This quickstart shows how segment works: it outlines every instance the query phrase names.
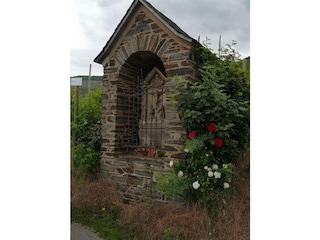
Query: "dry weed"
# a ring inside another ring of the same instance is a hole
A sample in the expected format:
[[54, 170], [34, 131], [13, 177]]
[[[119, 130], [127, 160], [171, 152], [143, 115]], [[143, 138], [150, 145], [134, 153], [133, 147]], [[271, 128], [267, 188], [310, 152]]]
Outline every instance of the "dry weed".
[[173, 204], [173, 203], [158, 205], [153, 205], [141, 203], [129, 207], [123, 217], [129, 227], [130, 225], [131, 231], [135, 232], [136, 239], [152, 239], [156, 240], [169, 239], [208, 239], [209, 234], [211, 227], [211, 220], [205, 209], [198, 209], [195, 207], [186, 206], [181, 204]]
[[81, 181], [71, 178], [71, 202], [72, 208], [77, 209], [82, 209], [91, 208], [100, 209], [104, 207], [110, 206], [119, 210], [123, 210], [124, 208], [122, 197], [117, 190], [113, 181], [100, 179], [100, 180], [85, 179]]
[[213, 222], [215, 231], [214, 232], [214, 239], [223, 240], [250, 240], [250, 180], [249, 171], [250, 161], [249, 154], [243, 156], [239, 160], [237, 164], [237, 175], [235, 183], [235, 189], [231, 195], [221, 203], [222, 210], [215, 216]]
[[237, 164], [237, 175], [235, 181], [235, 188], [231, 195], [221, 203], [221, 211], [217, 214], [208, 214], [206, 209], [194, 206], [186, 206], [185, 204], [167, 203], [158, 204], [144, 203], [139, 203], [128, 205], [123, 204], [123, 199], [117, 190], [114, 182], [107, 180], [85, 180], [82, 184], [74, 179], [71, 180], [72, 187], [71, 196], [71, 203], [73, 208], [100, 208], [108, 206], [120, 210], [120, 217], [119, 222], [125, 225], [127, 233], [139, 240], [147, 240], [152, 239], [157, 240], [170, 239], [207, 240], [211, 239], [218, 240], [246, 240], [250, 239], [250, 178], [249, 169], [250, 163], [249, 154], [240, 158]]

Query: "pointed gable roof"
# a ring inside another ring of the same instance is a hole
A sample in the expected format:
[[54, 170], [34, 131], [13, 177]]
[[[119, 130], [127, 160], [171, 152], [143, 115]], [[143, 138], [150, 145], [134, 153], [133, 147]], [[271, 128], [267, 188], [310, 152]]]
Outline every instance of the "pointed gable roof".
[[134, 0], [134, 1], [131, 5], [127, 11], [127, 12], [118, 25], [115, 30], [115, 31], [102, 50], [94, 60], [94, 62], [96, 62], [102, 64], [103, 60], [107, 56], [118, 39], [118, 37], [124, 29], [139, 6], [142, 5], [148, 9], [151, 12], [166, 26], [177, 36], [182, 39], [183, 39], [188, 42], [197, 41], [192, 38], [180, 28], [172, 21], [159, 11], [155, 8], [148, 2], [145, 0]]

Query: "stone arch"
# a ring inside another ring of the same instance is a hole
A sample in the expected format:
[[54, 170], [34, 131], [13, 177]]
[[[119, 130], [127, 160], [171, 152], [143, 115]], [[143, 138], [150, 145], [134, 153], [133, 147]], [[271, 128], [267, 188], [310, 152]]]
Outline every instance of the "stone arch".
[[114, 57], [119, 64], [120, 66], [124, 65], [129, 58], [136, 53], [141, 52], [149, 52], [154, 54], [160, 57], [161, 58], [163, 54], [168, 48], [173, 41], [172, 39], [163, 38], [159, 35], [161, 34], [149, 33], [151, 34], [138, 34], [131, 36], [119, 46], [115, 53]]

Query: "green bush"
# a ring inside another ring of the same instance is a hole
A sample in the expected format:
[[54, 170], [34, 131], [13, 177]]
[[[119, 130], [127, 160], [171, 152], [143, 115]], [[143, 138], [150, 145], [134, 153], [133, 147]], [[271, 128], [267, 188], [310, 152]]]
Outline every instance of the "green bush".
[[74, 168], [83, 173], [84, 172], [85, 173], [92, 174], [96, 172], [98, 165], [99, 167], [98, 163], [100, 156], [100, 152], [95, 151], [95, 150], [90, 147], [86, 147], [86, 145], [82, 143], [78, 143], [80, 144], [75, 145], [74, 149], [73, 158], [74, 164]]
[[198, 69], [201, 77], [193, 84], [186, 85], [176, 79], [176, 89], [179, 93], [177, 97], [177, 107], [182, 116], [184, 125], [187, 130], [187, 138], [185, 142], [186, 161], [171, 163], [173, 170], [171, 174], [160, 178], [158, 185], [159, 190], [167, 192], [168, 195], [179, 195], [192, 202], [200, 202], [211, 208], [215, 207], [215, 202], [219, 200], [232, 189], [232, 181], [234, 173], [234, 163], [238, 158], [241, 152], [245, 152], [249, 147], [249, 93], [249, 80], [242, 71], [238, 53], [234, 49], [235, 42], [223, 49], [221, 56], [217, 57], [211, 50], [206, 47], [201, 47], [196, 50]]
[[72, 158], [74, 165], [74, 170], [79, 171], [84, 174], [92, 174], [96, 172], [98, 168], [99, 164], [100, 155], [101, 139], [101, 120], [102, 100], [101, 102], [102, 86], [98, 89], [90, 92], [90, 93], [79, 99], [78, 110], [77, 123], [74, 122], [74, 118], [75, 118], [73, 109], [75, 104], [74, 97], [75, 97], [73, 91], [71, 94], [71, 136], [73, 144], [72, 154]]

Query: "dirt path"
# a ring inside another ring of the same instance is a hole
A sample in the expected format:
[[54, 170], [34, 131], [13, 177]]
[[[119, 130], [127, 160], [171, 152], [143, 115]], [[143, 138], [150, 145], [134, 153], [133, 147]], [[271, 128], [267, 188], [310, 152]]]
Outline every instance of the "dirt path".
[[98, 234], [97, 235], [94, 231], [87, 227], [77, 223], [71, 223], [71, 240], [104, 240], [100, 238], [99, 239]]

